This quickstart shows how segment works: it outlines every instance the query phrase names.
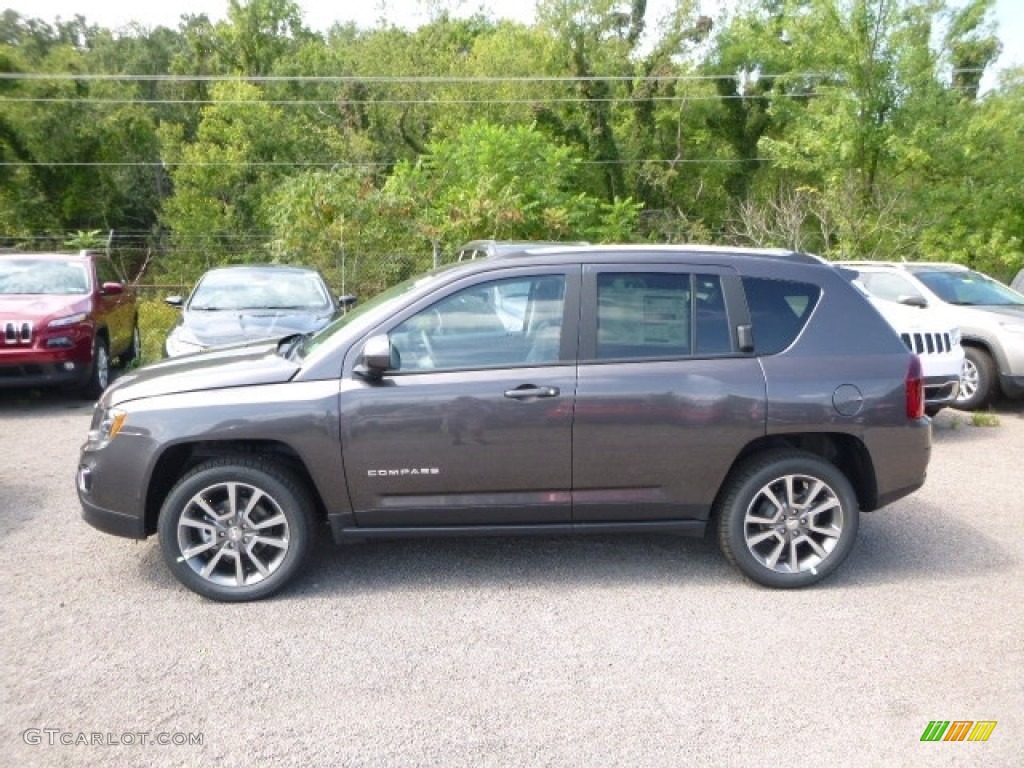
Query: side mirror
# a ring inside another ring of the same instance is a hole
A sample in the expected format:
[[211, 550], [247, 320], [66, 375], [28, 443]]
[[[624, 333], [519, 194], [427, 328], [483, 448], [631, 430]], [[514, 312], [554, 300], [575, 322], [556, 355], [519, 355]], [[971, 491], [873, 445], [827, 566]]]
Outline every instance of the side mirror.
[[897, 303], [908, 306], [920, 308], [926, 308], [928, 304], [925, 298], [919, 295], [902, 295], [897, 298]]
[[364, 345], [361, 360], [354, 370], [356, 375], [369, 380], [378, 380], [383, 376], [384, 372], [392, 368], [392, 348], [388, 335], [380, 334], [369, 338]]
[[337, 300], [343, 314], [345, 313], [358, 302], [358, 297], [354, 295], [349, 294], [337, 296]]
[[124, 288], [121, 283], [113, 282], [105, 282], [101, 285], [100, 292], [103, 295], [115, 296], [123, 294]]
[[165, 303], [169, 305], [177, 308], [181, 308], [183, 304], [183, 297], [179, 295], [173, 295], [165, 298]]

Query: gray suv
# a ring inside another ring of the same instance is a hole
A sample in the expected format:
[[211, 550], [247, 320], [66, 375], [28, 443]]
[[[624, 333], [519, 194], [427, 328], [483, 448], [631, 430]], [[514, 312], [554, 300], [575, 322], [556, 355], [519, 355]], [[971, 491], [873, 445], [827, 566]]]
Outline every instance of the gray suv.
[[315, 333], [168, 360], [133, 371], [110, 386], [97, 405], [76, 478], [85, 520], [105, 532], [140, 539], [156, 533], [168, 568], [190, 589], [215, 600], [240, 601], [269, 596], [297, 574], [317, 534], [328, 527], [336, 540], [431, 536], [621, 532], [714, 533], [726, 557], [747, 577], [769, 587], [803, 587], [834, 572], [855, 545], [860, 511], [874, 510], [912, 492], [924, 483], [931, 445], [931, 423], [925, 416], [920, 362], [847, 277], [815, 256], [703, 246], [525, 246], [499, 255], [450, 265], [392, 288]]

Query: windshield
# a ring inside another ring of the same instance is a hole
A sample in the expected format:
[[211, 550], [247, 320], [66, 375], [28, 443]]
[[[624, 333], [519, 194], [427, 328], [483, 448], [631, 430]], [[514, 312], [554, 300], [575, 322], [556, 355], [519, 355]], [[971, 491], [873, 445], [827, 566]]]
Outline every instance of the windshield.
[[195, 289], [189, 301], [189, 309], [201, 311], [261, 309], [327, 310], [331, 304], [327, 288], [317, 273], [285, 271], [287, 270], [227, 269], [207, 273]]
[[359, 304], [315, 334], [306, 339], [298, 351], [299, 355], [304, 357], [312, 353], [334, 335], [357, 320], [378, 311], [386, 315], [390, 313], [389, 307], [406, 294], [436, 280], [439, 273], [458, 265], [447, 265], [429, 273], [408, 279], [385, 290], [364, 303]]
[[959, 305], [999, 306], [1024, 306], [1024, 297], [995, 280], [975, 271], [922, 271], [914, 270], [913, 274], [941, 299], [947, 303]]
[[0, 295], [13, 295], [22, 294], [77, 295], [89, 293], [89, 280], [85, 266], [82, 262], [63, 261], [48, 259], [21, 258], [11, 259], [0, 259]]

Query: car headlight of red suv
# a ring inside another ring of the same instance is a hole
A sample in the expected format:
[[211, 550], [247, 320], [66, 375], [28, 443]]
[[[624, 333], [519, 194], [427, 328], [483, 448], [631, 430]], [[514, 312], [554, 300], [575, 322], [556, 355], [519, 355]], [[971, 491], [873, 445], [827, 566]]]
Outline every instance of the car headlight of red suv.
[[47, 328], [52, 329], [61, 328], [85, 322], [89, 317], [88, 313], [82, 312], [51, 320], [47, 325]]

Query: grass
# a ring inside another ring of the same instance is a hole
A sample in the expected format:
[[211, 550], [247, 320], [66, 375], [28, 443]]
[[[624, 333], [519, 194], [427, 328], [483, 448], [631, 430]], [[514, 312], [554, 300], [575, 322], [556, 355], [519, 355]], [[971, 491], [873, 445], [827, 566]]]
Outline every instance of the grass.
[[139, 302], [138, 308], [140, 332], [142, 339], [142, 364], [158, 361], [163, 358], [163, 347], [167, 334], [173, 326], [180, 314], [180, 310], [165, 304], [162, 299], [147, 299]]
[[974, 411], [971, 415], [971, 424], [976, 427], [998, 427], [1000, 423], [998, 415], [990, 411]]

